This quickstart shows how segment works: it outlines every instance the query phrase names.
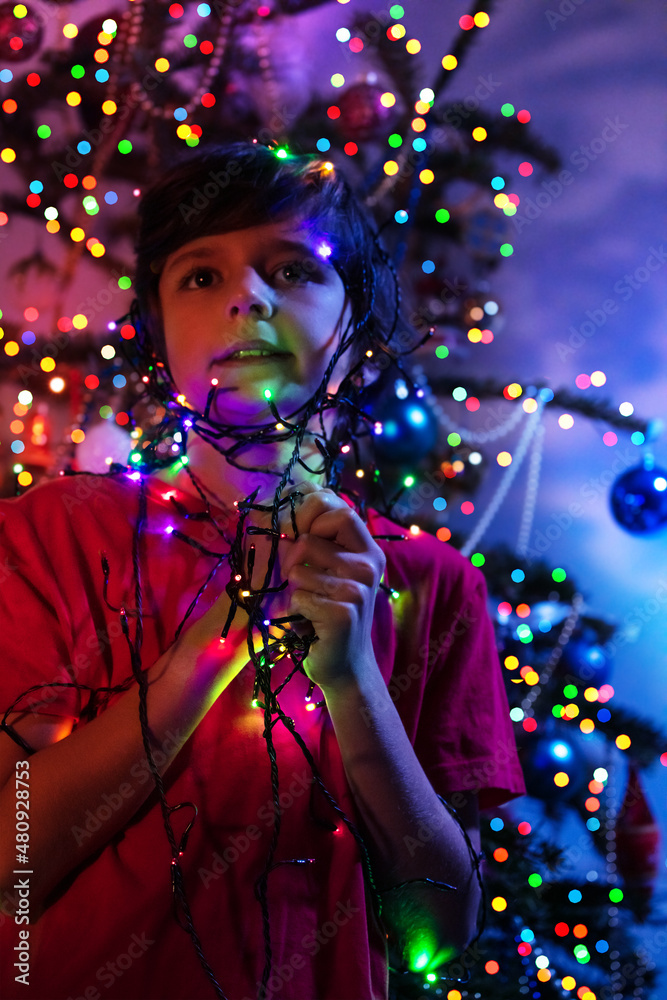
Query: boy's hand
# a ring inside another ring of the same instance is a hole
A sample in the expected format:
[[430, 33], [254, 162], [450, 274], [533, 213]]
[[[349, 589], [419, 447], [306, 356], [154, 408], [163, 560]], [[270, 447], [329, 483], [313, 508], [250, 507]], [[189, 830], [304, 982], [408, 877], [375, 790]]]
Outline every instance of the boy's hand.
[[301, 483], [294, 488], [305, 495], [297, 500], [296, 515], [299, 538], [286, 548], [281, 559], [281, 577], [289, 579], [291, 600], [289, 613], [302, 615], [311, 622], [318, 639], [312, 646], [304, 665], [308, 677], [324, 691], [351, 681], [359, 682], [377, 667], [371, 641], [371, 630], [376, 596], [385, 566], [385, 556], [356, 512], [331, 490], [319, 488], [310, 483]]

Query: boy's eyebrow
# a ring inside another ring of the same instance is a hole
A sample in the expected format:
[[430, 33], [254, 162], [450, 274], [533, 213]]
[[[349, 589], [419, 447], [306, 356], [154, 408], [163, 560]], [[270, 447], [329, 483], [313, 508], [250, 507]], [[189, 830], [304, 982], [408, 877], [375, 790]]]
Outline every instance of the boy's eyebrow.
[[[192, 260], [199, 261], [210, 259], [219, 253], [216, 247], [203, 245], [199, 247], [184, 251], [176, 256], [165, 268], [165, 274], [184, 262]], [[277, 238], [270, 241], [267, 248], [268, 252], [279, 252], [284, 251], [304, 253], [310, 255], [314, 253], [313, 248], [305, 241]]]

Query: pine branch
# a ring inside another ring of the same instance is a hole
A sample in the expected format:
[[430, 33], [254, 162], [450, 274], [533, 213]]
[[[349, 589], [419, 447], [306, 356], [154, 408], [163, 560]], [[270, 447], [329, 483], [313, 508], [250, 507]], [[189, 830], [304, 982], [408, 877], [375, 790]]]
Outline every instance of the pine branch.
[[[553, 398], [546, 403], [546, 407], [576, 411], [591, 420], [598, 420], [627, 432], [638, 430], [646, 434], [650, 422], [635, 416], [624, 417], [607, 401], [598, 402], [578, 396], [565, 389], [553, 390]], [[465, 388], [479, 399], [499, 398], [504, 400], [503, 390], [505, 386], [493, 379], [479, 379], [472, 376], [464, 376], [431, 375], [428, 382], [435, 393], [450, 396], [453, 389], [465, 382]], [[535, 395], [541, 388], [552, 389], [547, 383], [534, 383]]]

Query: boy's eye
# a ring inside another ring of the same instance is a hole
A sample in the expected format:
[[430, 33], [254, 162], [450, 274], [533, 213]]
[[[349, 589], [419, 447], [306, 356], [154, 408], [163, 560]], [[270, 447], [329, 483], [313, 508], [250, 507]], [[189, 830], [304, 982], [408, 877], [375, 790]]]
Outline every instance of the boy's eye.
[[197, 268], [186, 275], [182, 282], [181, 287], [189, 289], [201, 289], [211, 287], [215, 278], [214, 272], [209, 268]]
[[293, 261], [279, 268], [277, 275], [289, 284], [297, 284], [304, 283], [312, 278], [311, 270], [307, 268], [302, 262], [297, 261]]

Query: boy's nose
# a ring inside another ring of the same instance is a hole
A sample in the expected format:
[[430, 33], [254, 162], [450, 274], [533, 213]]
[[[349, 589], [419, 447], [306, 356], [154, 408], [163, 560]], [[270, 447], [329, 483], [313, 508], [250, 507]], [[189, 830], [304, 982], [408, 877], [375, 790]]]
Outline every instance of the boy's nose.
[[228, 307], [230, 317], [255, 315], [263, 319], [269, 319], [273, 312], [273, 307], [271, 290], [268, 286], [255, 271], [249, 271], [242, 275], [231, 290]]

